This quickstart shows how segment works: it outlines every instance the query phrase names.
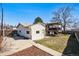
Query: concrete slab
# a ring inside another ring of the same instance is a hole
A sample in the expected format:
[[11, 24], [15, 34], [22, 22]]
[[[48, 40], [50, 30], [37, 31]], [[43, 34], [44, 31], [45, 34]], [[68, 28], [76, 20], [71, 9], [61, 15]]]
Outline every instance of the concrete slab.
[[17, 52], [27, 48], [33, 46], [33, 45], [42, 50], [54, 56], [61, 56], [63, 54], [56, 51], [42, 45], [34, 42], [31, 40], [14, 40], [14, 43], [11, 49], [11, 50], [3, 52], [0, 53], [1, 56], [10, 55]]
[[[32, 46], [32, 40], [14, 40], [12, 43], [14, 44], [12, 46], [8, 45], [9, 49], [2, 52], [0, 52], [0, 55], [9, 55], [21, 50], [22, 50], [31, 46]], [[10, 39], [14, 39], [12, 38], [7, 38]]]

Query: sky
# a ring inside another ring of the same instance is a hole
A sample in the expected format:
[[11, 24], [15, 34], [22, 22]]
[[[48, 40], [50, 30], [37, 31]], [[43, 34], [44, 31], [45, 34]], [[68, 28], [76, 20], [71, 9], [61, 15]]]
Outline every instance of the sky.
[[[50, 22], [51, 19], [52, 21], [53, 12], [60, 8], [65, 6], [69, 6], [74, 7], [74, 9], [72, 13], [73, 16], [78, 17], [79, 17], [79, 4], [75, 3], [69, 3], [71, 4], [67, 3], [4, 3], [2, 4], [4, 11], [4, 23], [12, 25], [17, 25], [19, 23], [23, 23], [32, 24], [33, 23], [35, 18], [39, 16], [43, 21], [43, 22], [48, 23], [46, 22]], [[1, 9], [0, 10], [0, 19], [1, 17]], [[1, 3], [0, 6], [1, 7]]]

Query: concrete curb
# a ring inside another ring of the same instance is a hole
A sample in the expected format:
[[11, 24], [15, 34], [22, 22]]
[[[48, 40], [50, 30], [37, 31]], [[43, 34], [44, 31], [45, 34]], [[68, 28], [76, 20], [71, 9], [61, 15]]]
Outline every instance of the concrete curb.
[[33, 45], [42, 50], [54, 56], [62, 56], [62, 53], [56, 51], [49, 48], [37, 43], [34, 43]]

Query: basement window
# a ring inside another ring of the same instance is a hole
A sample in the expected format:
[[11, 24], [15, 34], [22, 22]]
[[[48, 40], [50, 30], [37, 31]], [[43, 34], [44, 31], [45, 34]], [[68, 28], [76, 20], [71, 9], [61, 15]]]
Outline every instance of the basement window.
[[36, 31], [37, 34], [39, 34], [39, 31]]
[[27, 34], [29, 34], [29, 31], [26, 31]]

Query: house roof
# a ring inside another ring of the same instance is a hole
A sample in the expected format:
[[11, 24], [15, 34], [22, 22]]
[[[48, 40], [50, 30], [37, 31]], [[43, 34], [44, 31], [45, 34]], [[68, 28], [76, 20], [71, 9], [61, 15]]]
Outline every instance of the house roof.
[[[19, 23], [17, 26], [17, 29], [19, 25], [21, 25], [26, 28], [31, 26], [36, 25], [36, 24], [30, 24], [32, 25], [27, 24], [23, 24]], [[37, 23], [37, 24], [41, 24], [41, 25], [45, 26], [45, 24], [41, 23]]]
[[29, 26], [29, 24], [20, 24], [23, 25], [25, 27]]
[[25, 49], [21, 51], [19, 51], [9, 56], [52, 56], [52, 55], [40, 49], [35, 46], [31, 46], [31, 47]]

